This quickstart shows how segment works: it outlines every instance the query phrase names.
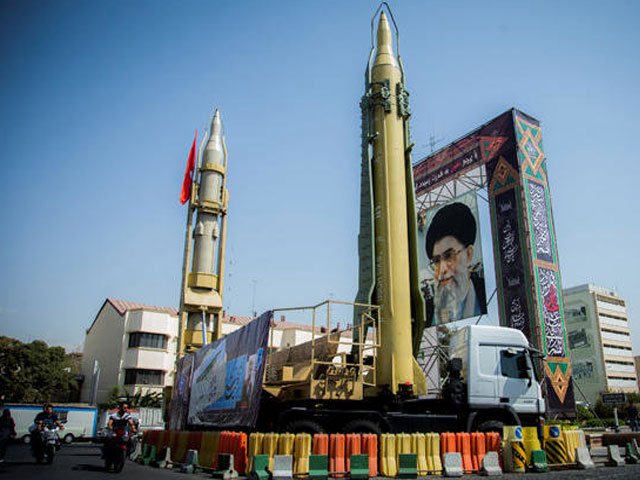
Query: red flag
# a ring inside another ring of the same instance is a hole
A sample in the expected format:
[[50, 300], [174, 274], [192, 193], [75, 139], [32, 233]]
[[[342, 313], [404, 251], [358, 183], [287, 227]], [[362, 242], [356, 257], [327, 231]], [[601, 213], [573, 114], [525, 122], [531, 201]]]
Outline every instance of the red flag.
[[194, 171], [195, 167], [195, 155], [196, 149], [197, 129], [194, 136], [193, 143], [190, 150], [188, 158], [181, 191], [180, 198], [180, 203], [183, 204], [187, 202], [190, 199], [193, 180]]

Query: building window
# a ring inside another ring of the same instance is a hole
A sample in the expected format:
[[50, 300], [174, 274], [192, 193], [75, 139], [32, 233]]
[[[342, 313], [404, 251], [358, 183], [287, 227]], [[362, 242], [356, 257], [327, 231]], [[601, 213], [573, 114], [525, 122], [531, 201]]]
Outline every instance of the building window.
[[167, 336], [160, 334], [147, 333], [139, 332], [134, 332], [129, 334], [129, 347], [131, 348], [142, 347], [149, 348], [166, 349], [167, 345]]
[[125, 385], [164, 385], [164, 372], [160, 370], [132, 369], [125, 369]]

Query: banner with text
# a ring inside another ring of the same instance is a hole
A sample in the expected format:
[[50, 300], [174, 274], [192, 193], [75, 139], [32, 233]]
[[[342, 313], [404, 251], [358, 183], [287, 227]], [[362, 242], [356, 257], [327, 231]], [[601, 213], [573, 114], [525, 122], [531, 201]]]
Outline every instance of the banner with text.
[[272, 312], [268, 311], [242, 328], [212, 343], [195, 353], [194, 369], [191, 381], [191, 392], [189, 406], [188, 424], [193, 425], [235, 427], [253, 427], [257, 419]]

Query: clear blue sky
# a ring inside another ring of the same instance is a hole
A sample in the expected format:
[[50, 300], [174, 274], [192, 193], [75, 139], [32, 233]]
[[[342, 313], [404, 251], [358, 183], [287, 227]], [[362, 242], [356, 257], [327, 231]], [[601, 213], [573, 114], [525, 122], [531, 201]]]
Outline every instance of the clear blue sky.
[[[359, 102], [370, 41], [369, 21], [378, 3], [370, 1], [233, 1], [112, 1], [108, 2], [4, 0], [0, 3], [0, 225], [0, 333], [26, 340], [38, 338], [69, 347], [79, 346], [102, 301], [108, 296], [157, 305], [178, 306], [185, 214], [177, 199], [194, 127], [203, 130], [215, 105], [221, 108], [229, 151], [229, 227], [225, 302], [230, 313], [249, 314], [252, 308], [252, 280], [256, 280], [256, 309], [313, 304], [326, 298], [352, 300], [356, 290], [360, 147]], [[639, 212], [638, 112], [640, 108], [640, 1], [515, 2], [511, 1], [402, 1], [391, 2], [401, 30], [401, 48], [411, 95], [416, 160], [429, 151], [428, 138], [433, 134], [445, 144], [514, 105], [542, 121], [564, 287], [590, 282], [614, 288], [627, 300], [638, 353], [640, 347]]]

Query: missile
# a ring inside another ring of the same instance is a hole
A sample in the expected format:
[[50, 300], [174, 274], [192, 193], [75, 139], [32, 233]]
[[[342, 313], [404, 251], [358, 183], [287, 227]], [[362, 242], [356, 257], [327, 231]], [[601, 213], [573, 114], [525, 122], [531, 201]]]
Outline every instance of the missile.
[[404, 86], [404, 75], [400, 58], [394, 53], [392, 33], [385, 13], [381, 12], [378, 23], [375, 47], [371, 51], [365, 77], [365, 94], [361, 102], [363, 126], [362, 133], [361, 217], [359, 240], [359, 287], [356, 303], [380, 305], [378, 332], [380, 345], [376, 360], [376, 375], [377, 385], [394, 393], [426, 394], [426, 380], [413, 355], [416, 331], [424, 324], [425, 308], [419, 288], [415, 206], [408, 121], [409, 117], [408, 94]]
[[[208, 340], [220, 338], [220, 314], [222, 307], [222, 301], [226, 220], [228, 197], [226, 186], [227, 153], [222, 130], [222, 122], [220, 112], [216, 109], [211, 122], [208, 140], [202, 153], [195, 190], [188, 216], [185, 253], [183, 269], [183, 284], [180, 313], [181, 337], [181, 353], [206, 344]], [[215, 319], [213, 328], [208, 328], [212, 314]], [[196, 212], [195, 228], [192, 228], [193, 211]], [[194, 237], [191, 241], [191, 231]]]

